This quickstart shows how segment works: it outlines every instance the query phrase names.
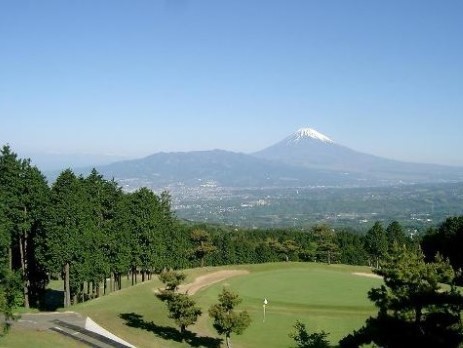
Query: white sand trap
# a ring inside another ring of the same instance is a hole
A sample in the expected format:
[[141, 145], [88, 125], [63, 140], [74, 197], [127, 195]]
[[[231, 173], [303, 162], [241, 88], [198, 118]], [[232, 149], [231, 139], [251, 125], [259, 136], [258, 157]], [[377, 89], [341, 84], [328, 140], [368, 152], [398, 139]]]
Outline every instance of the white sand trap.
[[354, 275], [366, 277], [381, 279], [384, 278], [381, 276], [373, 273], [361, 272], [353, 272], [352, 274]]
[[195, 294], [198, 291], [203, 288], [234, 276], [243, 275], [250, 273], [246, 270], [222, 270], [197, 277], [192, 283], [181, 285], [179, 288], [179, 292], [187, 293], [191, 295]]

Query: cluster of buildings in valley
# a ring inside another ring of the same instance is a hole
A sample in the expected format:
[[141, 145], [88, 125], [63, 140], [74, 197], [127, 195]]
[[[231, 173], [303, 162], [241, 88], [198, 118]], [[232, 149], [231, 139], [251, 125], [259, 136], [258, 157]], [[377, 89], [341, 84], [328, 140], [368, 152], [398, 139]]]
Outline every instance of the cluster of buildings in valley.
[[433, 200], [434, 195], [442, 195], [442, 189], [433, 191], [432, 187], [415, 191], [411, 188], [360, 188], [356, 189], [326, 188], [288, 188], [284, 189], [266, 188], [225, 188], [215, 181], [196, 179], [193, 183], [179, 182], [155, 186], [147, 179], [129, 179], [119, 182], [128, 193], [144, 185], [157, 192], [168, 191], [172, 198], [172, 207], [179, 218], [195, 221], [206, 221], [246, 227], [303, 227], [319, 223], [326, 223], [333, 226], [343, 226], [367, 230], [376, 221], [390, 222], [396, 220], [411, 230], [422, 230], [445, 219], [445, 217], [452, 214], [451, 208], [463, 202], [463, 195], [451, 195], [456, 202], [443, 202], [440, 208], [435, 204], [425, 203]]

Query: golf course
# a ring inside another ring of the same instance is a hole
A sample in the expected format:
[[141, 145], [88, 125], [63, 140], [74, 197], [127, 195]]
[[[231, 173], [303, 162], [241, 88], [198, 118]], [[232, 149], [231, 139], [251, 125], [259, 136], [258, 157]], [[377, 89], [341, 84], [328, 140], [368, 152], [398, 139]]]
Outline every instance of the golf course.
[[[329, 333], [328, 338], [334, 345], [345, 335], [360, 327], [368, 316], [375, 313], [375, 309], [367, 297], [368, 290], [381, 284], [382, 280], [374, 277], [367, 267], [286, 262], [254, 265], [245, 265], [222, 267], [208, 267], [185, 270], [188, 291], [202, 310], [203, 314], [195, 325], [188, 327], [191, 334], [188, 338], [188, 343], [183, 341], [173, 320], [168, 318], [168, 314], [165, 304], [155, 297], [154, 292], [163, 285], [157, 278], [85, 303], [74, 306], [71, 310], [83, 316], [88, 316], [104, 328], [137, 347], [219, 347], [220, 338], [213, 329], [211, 320], [207, 314], [207, 309], [217, 301], [217, 296], [224, 286], [228, 287], [239, 294], [243, 301], [236, 309], [248, 311], [252, 319], [252, 323], [242, 336], [232, 335], [233, 347], [289, 347], [294, 344], [289, 336], [297, 319], [303, 322], [310, 332], [323, 331]], [[33, 343], [36, 348], [41, 346], [68, 347], [79, 346], [79, 343], [47, 330], [38, 330], [31, 332], [13, 324], [12, 331], [0, 343], [2, 347], [26, 346]], [[264, 298], [268, 301], [264, 314]]]

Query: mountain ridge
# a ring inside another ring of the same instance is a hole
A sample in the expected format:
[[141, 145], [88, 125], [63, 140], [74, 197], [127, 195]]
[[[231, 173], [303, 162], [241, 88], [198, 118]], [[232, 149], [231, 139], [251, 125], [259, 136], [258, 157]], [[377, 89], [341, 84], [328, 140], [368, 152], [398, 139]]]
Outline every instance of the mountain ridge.
[[[463, 167], [453, 167], [438, 165], [403, 162], [384, 158], [356, 151], [337, 143], [325, 135], [311, 128], [302, 128], [282, 140], [259, 151], [249, 154], [218, 149], [212, 150], [181, 152], [159, 152], [137, 159], [118, 161], [107, 165], [97, 166], [96, 169], [107, 178], [113, 178], [121, 183], [125, 189], [130, 190], [143, 186], [159, 189], [177, 190], [187, 187], [197, 188], [202, 187], [207, 183], [207, 187], [245, 188], [243, 187], [313, 187], [328, 186], [333, 187], [380, 186], [398, 184], [410, 184], [432, 182], [450, 182], [463, 181]], [[91, 167], [76, 169], [79, 174], [89, 173]]]
[[[385, 158], [378, 156], [357, 151], [337, 143], [320, 133], [324, 137], [328, 138], [331, 141], [319, 141], [311, 136], [300, 137], [301, 129], [290, 136], [268, 147], [254, 153], [254, 156], [293, 165], [302, 166], [308, 168], [322, 168], [327, 170], [344, 171], [348, 172], [378, 174], [385, 173], [398, 173], [410, 174], [414, 173], [423, 176], [424, 172], [434, 172], [440, 175], [447, 175], [457, 171], [463, 174], [463, 167], [455, 167], [435, 164], [415, 163]], [[291, 137], [300, 139], [296, 142], [288, 142], [287, 139]]]

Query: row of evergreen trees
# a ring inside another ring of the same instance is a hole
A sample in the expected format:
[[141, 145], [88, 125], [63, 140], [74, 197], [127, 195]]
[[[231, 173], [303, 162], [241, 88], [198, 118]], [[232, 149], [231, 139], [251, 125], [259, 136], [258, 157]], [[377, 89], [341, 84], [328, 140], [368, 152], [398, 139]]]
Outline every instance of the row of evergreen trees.
[[132, 193], [124, 193], [114, 180], [106, 180], [94, 170], [87, 177], [77, 176], [69, 169], [63, 171], [50, 188], [41, 172], [27, 160], [20, 159], [8, 146], [3, 146], [0, 157], [0, 260], [3, 279], [9, 273], [19, 273], [24, 307], [40, 306], [41, 296], [50, 277], [63, 276], [65, 293], [64, 305], [68, 306], [84, 293], [83, 283], [94, 284], [94, 290], [98, 296], [100, 284], [107, 284], [106, 279], [111, 278], [109, 287], [105, 292], [120, 288], [122, 275], [129, 271], [141, 273], [144, 278], [157, 269], [167, 266], [184, 267], [188, 265], [185, 254], [179, 251], [182, 247], [181, 235], [170, 207], [170, 197], [165, 192], [159, 196], [145, 188]]

